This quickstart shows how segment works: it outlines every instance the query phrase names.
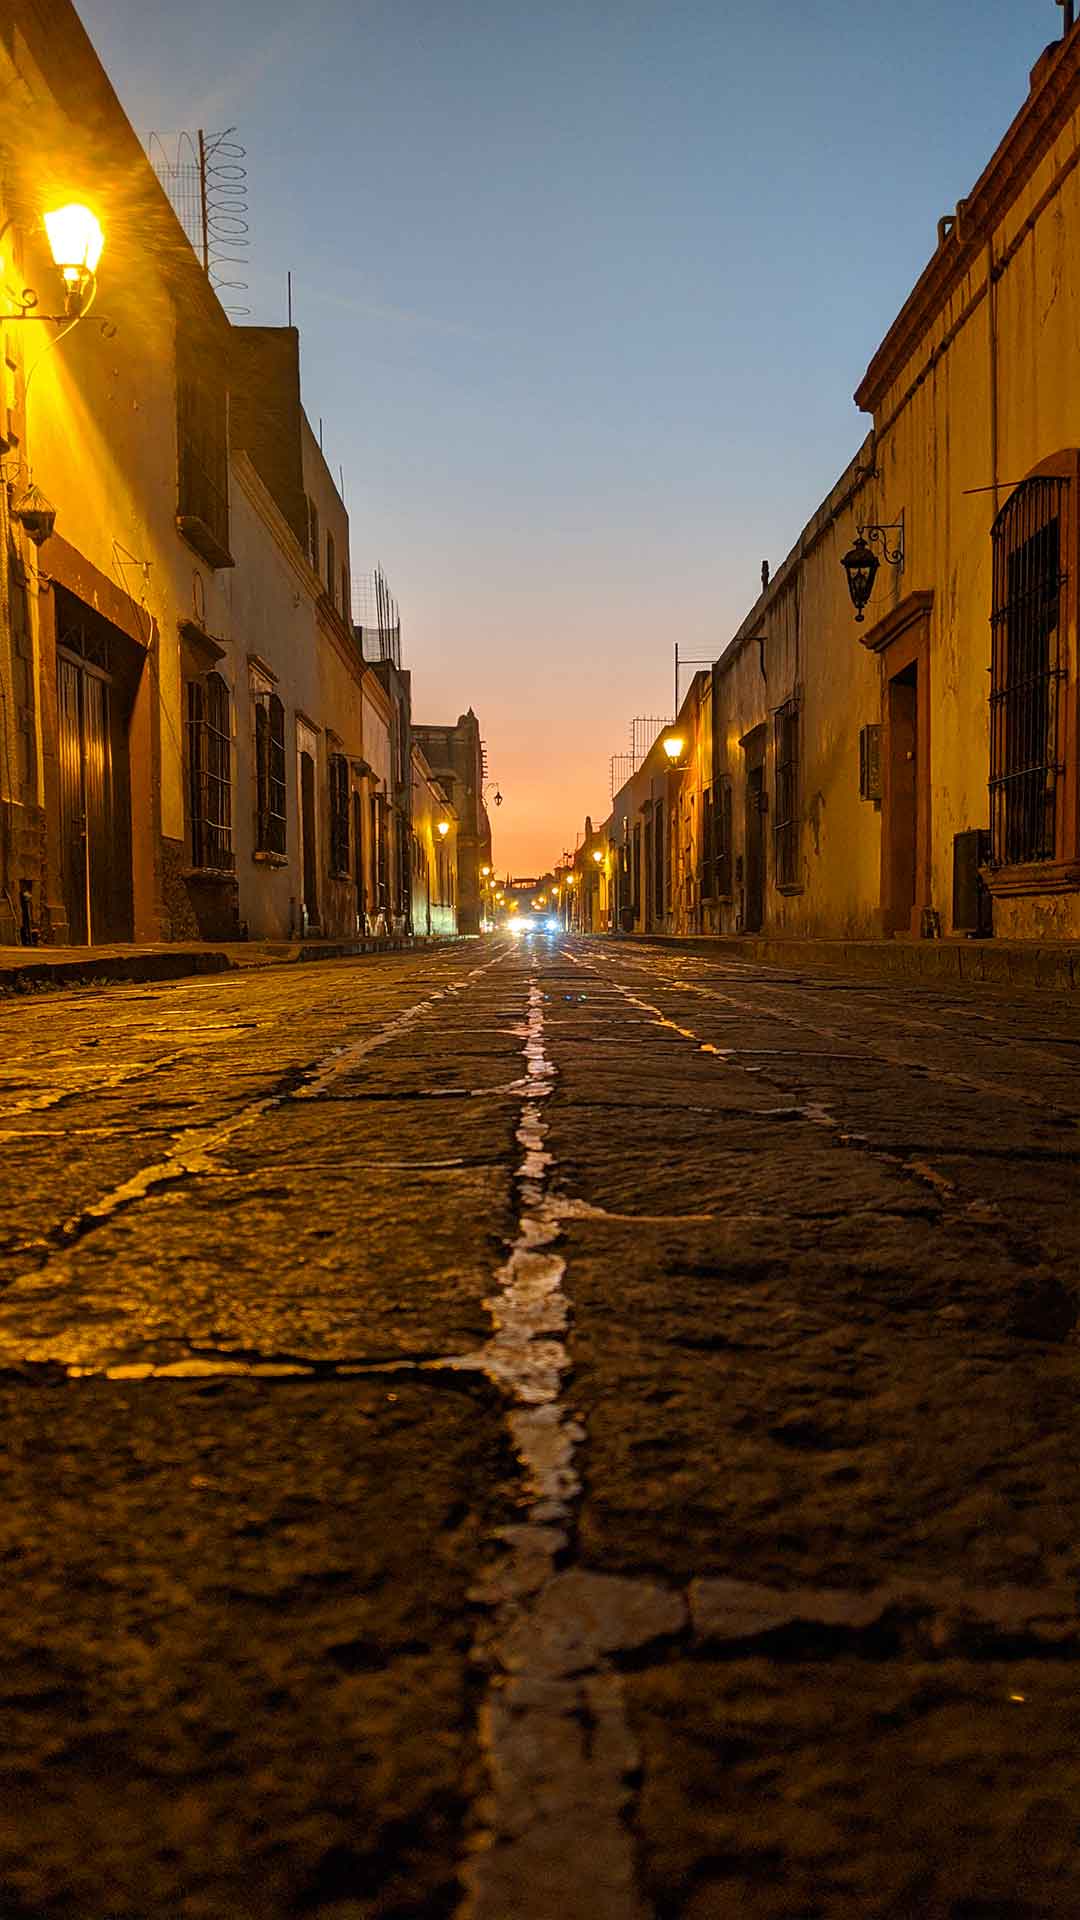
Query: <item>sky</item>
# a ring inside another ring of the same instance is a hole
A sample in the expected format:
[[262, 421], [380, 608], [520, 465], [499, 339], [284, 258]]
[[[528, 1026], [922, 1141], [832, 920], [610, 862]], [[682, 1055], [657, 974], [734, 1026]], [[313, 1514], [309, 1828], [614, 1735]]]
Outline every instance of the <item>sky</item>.
[[850, 0], [546, 0], [184, 0], [77, 0], [86, 27], [137, 132], [235, 128], [246, 150], [250, 235], [244, 304], [253, 323], [284, 324], [290, 270], [306, 407], [346, 488], [355, 577], [381, 563], [399, 603], [417, 720], [443, 723], [474, 707], [504, 804], [492, 812], [497, 867], [519, 874], [542, 871], [610, 808], [610, 756], [626, 751], [634, 715], [671, 715], [675, 642], [684, 658], [716, 658], [756, 599], [762, 558], [776, 568], [869, 429], [850, 397], [869, 359], [936, 245], [936, 223], [971, 187], [1025, 97], [1029, 67], [1062, 26], [1055, 0], [915, 0], [884, 10]]

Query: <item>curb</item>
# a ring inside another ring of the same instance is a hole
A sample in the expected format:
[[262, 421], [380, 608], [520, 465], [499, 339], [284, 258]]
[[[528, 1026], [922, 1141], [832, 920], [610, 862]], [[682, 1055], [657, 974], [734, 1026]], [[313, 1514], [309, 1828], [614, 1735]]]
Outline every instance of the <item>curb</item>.
[[157, 948], [147, 951], [111, 948], [97, 956], [89, 951], [76, 957], [42, 958], [42, 950], [30, 949], [36, 957], [0, 965], [0, 997], [73, 986], [161, 982], [234, 971], [252, 971], [374, 954], [426, 951], [455, 945], [472, 936], [449, 937], [401, 936], [326, 943], [241, 943], [203, 948]]
[[745, 961], [781, 969], [795, 967], [837, 972], [915, 984], [946, 981], [972, 985], [1049, 988], [1065, 992], [1080, 991], [1080, 943], [1045, 945], [988, 941], [822, 941], [730, 935], [605, 934], [614, 945], [637, 945], [710, 954], [718, 959]]

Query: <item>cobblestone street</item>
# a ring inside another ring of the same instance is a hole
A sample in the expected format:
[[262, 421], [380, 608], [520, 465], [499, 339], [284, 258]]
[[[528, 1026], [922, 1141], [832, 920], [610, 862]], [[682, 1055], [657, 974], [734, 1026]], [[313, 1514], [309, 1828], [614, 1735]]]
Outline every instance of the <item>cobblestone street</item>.
[[702, 952], [538, 935], [167, 984], [51, 993], [1, 1002], [3, 1182], [0, 1841], [0, 1920], [587, 1920], [1033, 1920], [1080, 1913], [1079, 1552], [1075, 1528], [1080, 996], [912, 986], [752, 966]]

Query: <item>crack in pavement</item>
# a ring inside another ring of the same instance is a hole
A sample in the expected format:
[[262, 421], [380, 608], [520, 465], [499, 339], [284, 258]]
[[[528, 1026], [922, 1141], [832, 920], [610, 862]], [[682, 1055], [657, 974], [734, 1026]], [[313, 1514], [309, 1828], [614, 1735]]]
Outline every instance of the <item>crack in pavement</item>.
[[9, 1255], [43, 1253], [44, 1257], [33, 1274], [38, 1283], [48, 1274], [55, 1252], [65, 1251], [123, 1210], [139, 1203], [155, 1190], [195, 1176], [220, 1175], [223, 1169], [213, 1156], [216, 1150], [256, 1124], [268, 1113], [292, 1100], [314, 1099], [369, 1054], [393, 1041], [448, 997], [465, 991], [502, 959], [502, 953], [470, 970], [462, 980], [439, 988], [352, 1045], [335, 1047], [328, 1056], [302, 1071], [302, 1083], [255, 1099], [227, 1120], [181, 1131], [172, 1150], [43, 1234], [5, 1249]]
[[459, 1920], [552, 1920], [645, 1920], [648, 1911], [638, 1891], [634, 1840], [628, 1820], [641, 1759], [627, 1722], [621, 1679], [606, 1657], [680, 1631], [686, 1616], [683, 1600], [650, 1583], [561, 1567], [573, 1505], [581, 1491], [573, 1460], [585, 1431], [559, 1400], [570, 1363], [564, 1337], [570, 1310], [561, 1286], [566, 1264], [552, 1249], [560, 1234], [560, 1209], [550, 1196], [554, 1161], [547, 1149], [543, 1107], [555, 1070], [544, 1049], [544, 998], [534, 972], [529, 981], [525, 1090], [518, 1139], [524, 1151], [517, 1173], [521, 1202], [517, 1235], [498, 1277], [501, 1291], [489, 1304], [495, 1331], [485, 1347], [447, 1365], [481, 1364], [514, 1395], [508, 1423], [526, 1478], [529, 1502], [525, 1523], [501, 1530], [509, 1556], [470, 1596], [491, 1611], [476, 1640], [473, 1657], [490, 1678], [479, 1721], [488, 1763], [488, 1790], [476, 1809], [477, 1827], [460, 1873], [466, 1890]]

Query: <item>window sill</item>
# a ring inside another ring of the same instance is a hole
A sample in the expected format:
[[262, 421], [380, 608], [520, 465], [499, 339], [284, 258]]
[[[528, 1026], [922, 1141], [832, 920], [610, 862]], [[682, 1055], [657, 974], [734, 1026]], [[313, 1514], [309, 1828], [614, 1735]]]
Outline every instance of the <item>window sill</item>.
[[800, 895], [805, 891], [803, 883], [776, 883], [776, 891], [782, 895], [787, 896], [795, 896]]
[[333, 881], [342, 882], [348, 882], [352, 880], [353, 876], [348, 868], [343, 869], [331, 869], [330, 877]]
[[211, 528], [199, 516], [178, 513], [176, 517], [177, 530], [189, 546], [200, 555], [213, 570], [233, 567], [235, 562], [228, 548], [217, 537]]
[[258, 849], [252, 853], [252, 858], [255, 863], [277, 868], [287, 867], [289, 863], [288, 856], [270, 850]]
[[181, 877], [186, 881], [197, 884], [217, 885], [226, 882], [237, 885], [237, 876], [234, 868], [190, 867], [182, 870]]
[[1027, 863], [997, 868], [980, 868], [980, 875], [992, 897], [1013, 897], [1029, 895], [1080, 891], [1080, 860], [1064, 860]]

